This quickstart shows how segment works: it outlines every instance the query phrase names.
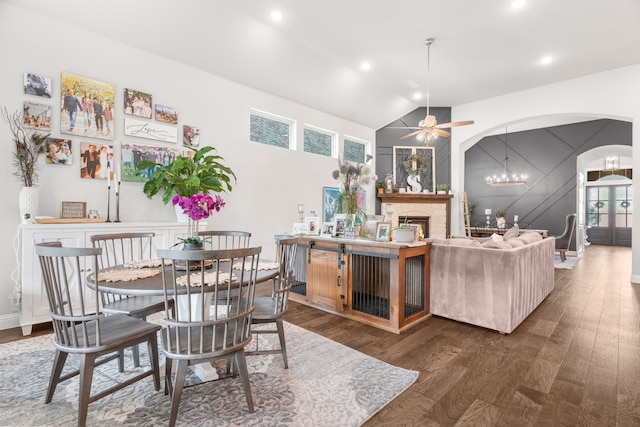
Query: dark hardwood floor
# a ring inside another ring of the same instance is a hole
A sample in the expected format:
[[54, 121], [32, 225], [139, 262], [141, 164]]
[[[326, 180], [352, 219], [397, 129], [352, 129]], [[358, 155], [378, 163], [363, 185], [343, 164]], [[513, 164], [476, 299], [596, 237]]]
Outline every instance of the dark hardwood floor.
[[[433, 317], [399, 336], [292, 302], [285, 320], [394, 365], [420, 372], [417, 382], [367, 422], [364, 426], [561, 426], [640, 426], [640, 285], [631, 285], [631, 249], [621, 247], [589, 246], [574, 270], [555, 270], [555, 289], [531, 315], [509, 336], [481, 328], [441, 318]], [[19, 328], [0, 331], [0, 343], [22, 338]], [[33, 333], [44, 333], [51, 330], [39, 327]]]

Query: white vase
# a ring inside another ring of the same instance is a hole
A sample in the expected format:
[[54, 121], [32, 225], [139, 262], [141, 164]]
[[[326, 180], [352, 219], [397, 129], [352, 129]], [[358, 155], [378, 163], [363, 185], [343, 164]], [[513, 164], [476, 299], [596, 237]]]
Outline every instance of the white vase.
[[38, 210], [39, 198], [38, 190], [33, 187], [23, 187], [19, 194], [19, 203], [20, 217], [22, 222], [29, 222], [35, 219]]
[[185, 223], [189, 221], [189, 219], [188, 215], [184, 213], [182, 207], [181, 207], [177, 204], [175, 205], [174, 205], [176, 216], [178, 222], [185, 222]]
[[498, 228], [506, 228], [506, 218], [502, 217], [497, 217], [497, 222]]
[[399, 229], [395, 230], [395, 241], [398, 243], [413, 243], [415, 240], [415, 230], [413, 229]]

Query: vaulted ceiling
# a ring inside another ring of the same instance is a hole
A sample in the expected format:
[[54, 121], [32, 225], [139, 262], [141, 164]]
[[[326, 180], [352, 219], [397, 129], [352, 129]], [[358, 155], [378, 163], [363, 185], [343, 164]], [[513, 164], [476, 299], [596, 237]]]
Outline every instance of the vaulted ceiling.
[[[111, 0], [104, 2], [81, 0], [0, 0], [0, 13], [3, 2], [30, 9], [143, 50], [192, 66], [257, 89], [375, 128], [382, 127], [410, 111], [426, 104], [427, 60], [426, 38], [435, 38], [431, 51], [430, 84], [430, 106], [453, 106], [607, 70], [640, 63], [640, 0], [530, 0], [520, 9], [510, 8], [511, 0], [273, 0]], [[283, 14], [282, 21], [274, 22], [269, 16], [274, 9]], [[548, 65], [539, 64], [543, 56], [551, 56], [554, 60]], [[368, 72], [360, 68], [364, 61], [371, 63]], [[421, 101], [412, 98], [417, 91], [423, 94]], [[53, 31], [73, 31], [54, 27]]]

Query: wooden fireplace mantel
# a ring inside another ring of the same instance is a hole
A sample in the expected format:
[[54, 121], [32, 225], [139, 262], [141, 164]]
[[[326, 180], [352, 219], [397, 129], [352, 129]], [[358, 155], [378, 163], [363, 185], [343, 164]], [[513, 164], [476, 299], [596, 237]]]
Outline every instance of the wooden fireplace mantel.
[[435, 194], [413, 193], [401, 193], [386, 193], [378, 194], [377, 197], [381, 199], [382, 203], [448, 203], [454, 196], [450, 194]]

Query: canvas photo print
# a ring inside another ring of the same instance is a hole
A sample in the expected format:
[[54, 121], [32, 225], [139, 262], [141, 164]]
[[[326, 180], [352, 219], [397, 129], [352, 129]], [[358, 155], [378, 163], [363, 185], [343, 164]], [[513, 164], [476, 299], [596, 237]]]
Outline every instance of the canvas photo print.
[[84, 179], [93, 179], [106, 180], [109, 176], [113, 177], [113, 145], [104, 145], [92, 142], [81, 142], [80, 145], [80, 176]]
[[155, 120], [162, 122], [173, 124], [178, 124], [178, 113], [174, 108], [162, 105], [156, 104], [155, 107]]
[[51, 106], [43, 104], [39, 104], [28, 101], [24, 101], [23, 106], [23, 123], [25, 127], [45, 131], [51, 131], [51, 117], [52, 111]]
[[152, 109], [153, 103], [151, 94], [146, 93], [132, 89], [126, 88], [124, 90], [124, 114], [132, 115], [149, 119], [152, 118]]
[[164, 165], [170, 164], [176, 159], [179, 154], [178, 150], [173, 148], [158, 146], [140, 144], [127, 142], [122, 144], [121, 151], [121, 159], [122, 163], [121, 172], [121, 181], [145, 182], [153, 176], [154, 171], [151, 167], [141, 171], [137, 171], [137, 164], [142, 160], [148, 160], [152, 162]]
[[43, 76], [33, 73], [25, 73], [23, 81], [24, 94], [37, 96], [45, 98], [51, 98], [52, 90], [52, 79], [48, 77]]
[[200, 141], [200, 131], [199, 127], [190, 125], [183, 125], [183, 145], [186, 145], [194, 147], [199, 147]]
[[109, 140], [113, 140], [113, 126], [114, 120], [113, 109], [115, 93], [115, 88], [113, 84], [65, 72], [61, 72], [61, 97], [62, 101], [60, 119], [60, 129], [61, 133]]
[[46, 163], [49, 164], [72, 165], [73, 161], [72, 148], [72, 142], [68, 139], [50, 138], [46, 138]]

